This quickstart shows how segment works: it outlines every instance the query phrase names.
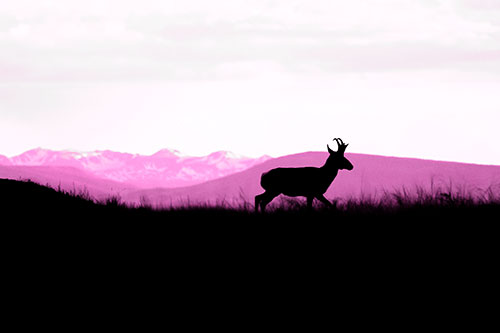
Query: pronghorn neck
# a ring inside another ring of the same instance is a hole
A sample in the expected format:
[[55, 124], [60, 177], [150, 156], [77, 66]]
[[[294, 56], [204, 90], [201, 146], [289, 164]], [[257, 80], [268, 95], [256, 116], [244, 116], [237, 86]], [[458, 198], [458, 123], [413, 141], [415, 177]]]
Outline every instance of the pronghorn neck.
[[334, 161], [330, 158], [328, 158], [320, 169], [321, 169], [326, 172], [332, 174], [337, 174], [339, 170], [339, 168]]
[[330, 162], [327, 160], [325, 163], [320, 169], [326, 178], [331, 182], [336, 176], [338, 174], [339, 168], [335, 166]]

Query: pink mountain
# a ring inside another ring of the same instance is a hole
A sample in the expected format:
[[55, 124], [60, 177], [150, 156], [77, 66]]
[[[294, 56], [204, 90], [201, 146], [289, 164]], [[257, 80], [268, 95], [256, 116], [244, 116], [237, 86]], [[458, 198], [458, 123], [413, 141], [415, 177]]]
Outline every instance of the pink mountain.
[[271, 157], [265, 156], [255, 159], [235, 155], [229, 152], [221, 151], [213, 153], [207, 156], [197, 157], [182, 156], [177, 150], [164, 149], [150, 156], [115, 152], [107, 150], [82, 153], [67, 151], [55, 151], [37, 148], [11, 158], [0, 157], [0, 165], [60, 167], [73, 167], [95, 177], [128, 184], [137, 187], [147, 188], [154, 187], [165, 187], [169, 188], [193, 185], [221, 177], [244, 170], [250, 167], [261, 163]]
[[6, 156], [0, 155], [0, 165], [10, 165], [11, 163], [10, 161]]

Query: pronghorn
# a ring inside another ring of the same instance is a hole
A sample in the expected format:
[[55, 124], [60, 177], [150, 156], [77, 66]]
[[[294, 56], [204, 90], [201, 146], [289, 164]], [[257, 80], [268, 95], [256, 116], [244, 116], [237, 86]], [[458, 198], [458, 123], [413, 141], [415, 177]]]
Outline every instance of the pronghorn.
[[337, 175], [339, 170], [345, 169], [352, 170], [353, 166], [349, 160], [344, 157], [344, 153], [348, 144], [344, 144], [340, 138], [336, 138], [338, 149], [336, 153], [327, 145], [329, 156], [325, 163], [322, 167], [276, 168], [262, 174], [261, 179], [261, 185], [265, 190], [265, 192], [255, 197], [255, 211], [257, 212], [260, 205], [261, 211], [265, 211], [265, 208], [277, 195], [282, 194], [289, 196], [303, 196], [307, 198], [307, 208], [311, 209], [314, 198], [319, 200], [328, 206], [334, 206], [323, 196]]

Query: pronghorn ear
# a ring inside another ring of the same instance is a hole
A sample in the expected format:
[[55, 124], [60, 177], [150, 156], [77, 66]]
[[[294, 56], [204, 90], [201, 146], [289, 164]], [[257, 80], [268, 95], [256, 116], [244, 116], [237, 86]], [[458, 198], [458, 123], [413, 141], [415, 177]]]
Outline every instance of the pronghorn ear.
[[329, 154], [333, 154], [334, 152], [334, 151], [330, 149], [329, 145], [327, 143], [327, 147]]

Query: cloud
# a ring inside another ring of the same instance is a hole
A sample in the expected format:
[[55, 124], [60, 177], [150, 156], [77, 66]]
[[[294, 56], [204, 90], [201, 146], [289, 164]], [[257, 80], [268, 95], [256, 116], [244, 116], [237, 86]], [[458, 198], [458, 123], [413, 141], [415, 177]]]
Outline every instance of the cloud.
[[241, 75], [260, 76], [272, 67], [280, 73], [303, 73], [310, 69], [315, 75], [319, 70], [329, 74], [341, 71], [377, 71], [460, 66], [475, 63], [480, 70], [485, 66], [477, 59], [484, 59], [481, 55], [486, 54], [490, 64], [498, 60], [492, 52], [500, 47], [500, 11], [486, 11], [483, 7], [494, 8], [494, 2], [485, 1], [487, 5], [477, 6], [476, 2], [457, 0], [414, 1], [410, 0], [358, 1], [319, 0], [312, 2], [302, 0], [264, 1], [145, 1], [138, 6], [136, 1], [50, 1], [36, 2], [20, 0], [8, 3], [0, 9], [0, 48], [0, 69], [3, 81], [22, 80], [163, 80], [220, 78], [225, 73], [231, 78], [237, 71]]
[[457, 7], [462, 8], [469, 10], [488, 11], [494, 10], [495, 11], [500, 11], [500, 3], [496, 0], [483, 0], [479, 1], [475, 0], [457, 0], [456, 3]]

